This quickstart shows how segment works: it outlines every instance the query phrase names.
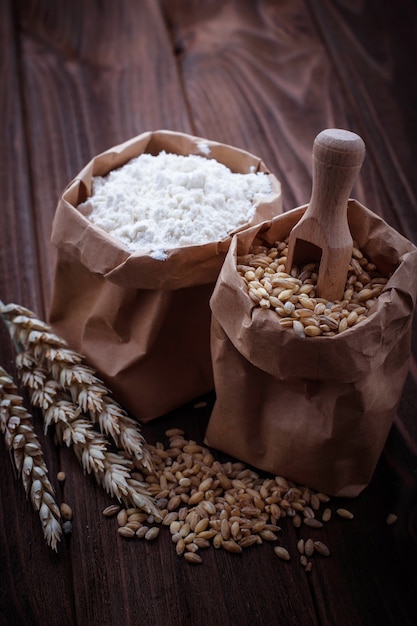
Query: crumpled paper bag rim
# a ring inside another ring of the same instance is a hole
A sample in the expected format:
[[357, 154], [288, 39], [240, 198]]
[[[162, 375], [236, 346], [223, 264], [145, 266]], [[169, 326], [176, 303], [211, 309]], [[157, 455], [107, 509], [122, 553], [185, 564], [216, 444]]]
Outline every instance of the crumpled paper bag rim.
[[[146, 132], [107, 150], [94, 157], [66, 187], [58, 204], [53, 222], [51, 241], [58, 248], [78, 260], [91, 272], [100, 274], [121, 287], [151, 289], [175, 289], [214, 282], [234, 234], [282, 212], [281, 184], [268, 169], [261, 159], [244, 150], [218, 142], [174, 131], [161, 130]], [[223, 240], [200, 245], [167, 249], [167, 259], [163, 261], [152, 258], [149, 254], [138, 252], [131, 253], [114, 237], [90, 222], [76, 207], [90, 195], [93, 177], [105, 174], [145, 151], [156, 155], [162, 150], [186, 155], [191, 154], [215, 158], [233, 171], [244, 173], [251, 171], [264, 172], [269, 176], [272, 188], [271, 195], [255, 204], [256, 209], [254, 215], [248, 223], [234, 230]], [[204, 153], [210, 149], [209, 155]]]
[[[319, 381], [333, 379], [343, 383], [355, 382], [368, 372], [381, 366], [387, 356], [392, 335], [409, 322], [417, 299], [417, 285], [414, 277], [417, 270], [417, 248], [374, 213], [355, 200], [349, 200], [348, 214], [353, 236], [364, 253], [375, 263], [373, 251], [378, 248], [386, 252], [377, 256], [386, 271], [389, 266], [393, 272], [371, 315], [358, 325], [332, 337], [316, 337], [300, 338], [290, 329], [281, 328], [278, 316], [275, 312], [258, 308], [248, 296], [247, 289], [236, 268], [236, 259], [238, 255], [247, 253], [253, 240], [259, 234], [271, 244], [276, 241], [277, 225], [283, 226], [286, 231], [285, 238], [306, 209], [307, 205], [289, 211], [234, 236], [210, 302], [213, 314], [236, 349], [253, 365], [279, 379], [302, 378]], [[364, 224], [368, 227], [364, 230], [357, 229]], [[287, 355], [283, 361], [282, 354]]]

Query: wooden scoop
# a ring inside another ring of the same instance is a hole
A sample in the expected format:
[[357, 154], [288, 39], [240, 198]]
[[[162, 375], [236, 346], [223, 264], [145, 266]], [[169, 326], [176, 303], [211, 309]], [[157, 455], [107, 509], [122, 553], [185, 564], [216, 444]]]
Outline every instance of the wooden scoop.
[[365, 146], [363, 140], [356, 134], [345, 130], [335, 129], [327, 129], [318, 134], [313, 144], [313, 179], [311, 200], [303, 216], [290, 232], [286, 270], [289, 274], [293, 265], [299, 266], [312, 262], [319, 262], [319, 267], [316, 295], [331, 301], [342, 300], [353, 246], [347, 218], [348, 200], [354, 183], [365, 157]]

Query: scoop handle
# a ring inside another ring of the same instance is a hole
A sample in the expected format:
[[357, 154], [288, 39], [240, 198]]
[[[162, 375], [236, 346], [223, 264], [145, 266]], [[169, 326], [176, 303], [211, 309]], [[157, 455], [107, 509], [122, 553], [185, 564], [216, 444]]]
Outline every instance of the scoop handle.
[[306, 263], [319, 262], [316, 295], [329, 300], [339, 300], [343, 296], [352, 250], [352, 240], [347, 217], [348, 200], [354, 183], [365, 157], [365, 144], [359, 136], [349, 131], [340, 129], [326, 129], [317, 135], [313, 145], [313, 175], [312, 192], [310, 202], [302, 217], [290, 232], [286, 265], [286, 272], [290, 272], [293, 265], [301, 266]]
[[344, 238], [348, 230], [347, 217], [348, 200], [352, 190], [353, 185], [360, 170], [365, 157], [365, 145], [362, 139], [355, 133], [345, 130], [332, 128], [324, 130], [317, 135], [313, 145], [313, 182], [311, 199], [306, 213], [308, 217], [315, 217], [332, 240]]

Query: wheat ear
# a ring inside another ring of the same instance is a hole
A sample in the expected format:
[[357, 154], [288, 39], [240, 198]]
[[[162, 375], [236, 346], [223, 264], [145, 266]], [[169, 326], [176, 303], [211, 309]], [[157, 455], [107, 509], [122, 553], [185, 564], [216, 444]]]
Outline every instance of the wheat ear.
[[48, 471], [43, 456], [41, 447], [33, 427], [32, 416], [25, 408], [21, 397], [13, 380], [4, 368], [0, 367], [0, 428], [4, 435], [6, 444], [12, 455], [18, 473], [21, 477], [25, 491], [30, 497], [34, 509], [38, 511], [45, 539], [47, 543], [53, 550], [57, 550], [57, 544], [63, 534], [60, 523], [60, 510], [54, 498], [54, 490], [47, 476]]
[[69, 348], [65, 340], [53, 333], [50, 326], [36, 317], [31, 311], [18, 305], [11, 304], [0, 308], [0, 313], [8, 324], [10, 332], [20, 351], [25, 351], [33, 356], [33, 360], [27, 364], [29, 373], [25, 375], [30, 382], [30, 371], [35, 368], [48, 374], [49, 390], [55, 384], [59, 384], [61, 389], [70, 393], [73, 401], [92, 421], [98, 423], [102, 432], [111, 436], [117, 447], [127, 452], [139, 464], [150, 469], [150, 457], [144, 445], [145, 441], [141, 433], [139, 424], [128, 416], [122, 408], [111, 396], [109, 390], [105, 387], [92, 368], [83, 363], [83, 357]]
[[[56, 434], [59, 442], [72, 447], [85, 471], [94, 475], [97, 481], [106, 491], [126, 504], [142, 508], [156, 517], [160, 515], [144, 483], [132, 478], [131, 471], [139, 465], [151, 469], [150, 457], [137, 423], [126, 415], [121, 407], [109, 396], [109, 392], [95, 375], [94, 370], [82, 363], [82, 356], [69, 349], [65, 341], [53, 333], [48, 325], [39, 319], [28, 309], [12, 304], [0, 308], [0, 313], [6, 321], [19, 352], [16, 362], [22, 384], [28, 388], [32, 405], [40, 408], [44, 417], [45, 431], [52, 422], [56, 425]], [[105, 435], [108, 431], [122, 453], [111, 452]], [[104, 431], [100, 434], [92, 428], [95, 421]]]

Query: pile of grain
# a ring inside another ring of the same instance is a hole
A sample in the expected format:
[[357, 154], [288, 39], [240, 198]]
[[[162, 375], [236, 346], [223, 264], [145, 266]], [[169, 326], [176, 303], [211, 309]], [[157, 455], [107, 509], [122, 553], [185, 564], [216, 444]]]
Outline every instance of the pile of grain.
[[279, 315], [279, 325], [285, 328], [292, 328], [298, 337], [334, 336], [366, 320], [389, 279], [378, 272], [375, 265], [369, 261], [355, 243], [354, 244], [344, 293], [341, 301], [330, 302], [325, 299], [316, 297], [315, 291], [318, 275], [318, 264], [311, 263], [300, 268], [294, 266], [289, 274], [285, 272], [288, 248], [288, 239], [271, 247], [255, 244], [248, 254], [237, 258], [237, 269], [247, 287], [249, 296], [256, 305], [264, 309], [270, 309]]
[[[137, 508], [122, 508], [117, 505], [111, 505], [104, 510], [106, 517], [117, 516], [119, 535], [127, 539], [142, 538], [152, 541], [158, 537], [161, 527], [168, 527], [177, 553], [190, 563], [202, 563], [201, 551], [211, 547], [237, 554], [250, 547], [268, 542], [272, 545], [277, 556], [284, 560], [291, 560], [291, 553], [298, 555], [299, 562], [307, 571], [311, 571], [313, 555], [329, 556], [330, 548], [317, 538], [317, 531], [331, 519], [333, 511], [343, 519], [353, 519], [352, 513], [342, 508], [330, 508], [330, 499], [327, 495], [293, 483], [280, 476], [263, 478], [256, 472], [241, 462], [219, 462], [207, 448], [185, 438], [182, 429], [170, 429], [166, 434], [169, 439], [168, 449], [160, 442], [154, 446], [148, 445], [155, 471], [136, 473], [135, 478], [144, 482], [155, 499], [161, 514], [161, 521]], [[283, 545], [280, 539], [281, 525], [287, 521], [304, 533], [293, 550]]]

